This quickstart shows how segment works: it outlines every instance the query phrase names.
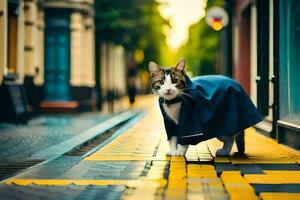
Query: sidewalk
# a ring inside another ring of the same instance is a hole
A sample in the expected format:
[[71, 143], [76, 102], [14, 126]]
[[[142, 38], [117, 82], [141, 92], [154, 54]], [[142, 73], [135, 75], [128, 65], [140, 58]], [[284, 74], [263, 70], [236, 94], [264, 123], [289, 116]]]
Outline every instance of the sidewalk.
[[[9, 124], [0, 122], [0, 165], [9, 162], [14, 162], [26, 159], [36, 152], [47, 148], [66, 140], [76, 136], [86, 130], [118, 114], [119, 112], [130, 109], [130, 106], [127, 97], [123, 97], [115, 102], [115, 113], [109, 113], [107, 107], [106, 102], [103, 106], [103, 110], [100, 112], [92, 112], [73, 114], [42, 115], [32, 119], [26, 125], [22, 124]], [[148, 99], [142, 96], [143, 97], [137, 97], [137, 101], [134, 108], [139, 108], [146, 109], [148, 105], [144, 101], [150, 101]], [[142, 106], [143, 102], [147, 105], [147, 106]]]
[[[186, 158], [182, 157], [166, 157], [165, 153], [168, 149], [164, 128], [157, 103], [142, 120], [108, 145], [83, 159], [73, 156], [65, 156], [33, 169], [6, 181], [0, 187], [0, 196], [12, 199], [16, 198], [25, 199], [33, 196], [37, 199], [56, 199], [60, 198], [69, 199], [179, 199], [281, 199], [300, 199], [300, 153], [294, 150], [279, 144], [272, 140], [257, 133], [251, 128], [246, 131], [246, 157], [215, 157], [215, 151], [222, 144], [215, 139], [203, 142], [196, 146], [189, 148]], [[149, 106], [152, 101], [148, 101]]]

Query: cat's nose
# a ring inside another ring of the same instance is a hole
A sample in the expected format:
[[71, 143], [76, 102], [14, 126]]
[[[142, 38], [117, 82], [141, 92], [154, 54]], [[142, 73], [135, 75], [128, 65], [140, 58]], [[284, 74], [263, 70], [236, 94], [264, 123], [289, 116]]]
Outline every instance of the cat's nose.
[[171, 91], [171, 89], [166, 89], [167, 93], [170, 93]]

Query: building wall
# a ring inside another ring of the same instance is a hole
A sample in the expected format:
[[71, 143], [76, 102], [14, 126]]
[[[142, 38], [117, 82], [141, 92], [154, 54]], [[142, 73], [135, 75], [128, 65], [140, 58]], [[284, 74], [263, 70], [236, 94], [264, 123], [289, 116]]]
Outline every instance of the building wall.
[[[269, 0], [269, 77], [273, 77], [274, 75], [274, 4], [273, 0]], [[271, 81], [270, 80], [269, 87], [269, 105], [272, 105], [274, 104], [274, 83]], [[266, 118], [267, 120], [272, 121], [273, 119], [273, 110], [272, 106], [270, 106], [269, 109], [269, 113], [267, 117]]]
[[251, 39], [250, 48], [250, 96], [253, 103], [257, 106], [257, 86], [256, 82], [257, 72], [257, 12], [256, 7], [257, 6], [253, 5], [251, 7], [251, 31], [250, 35]]
[[17, 73], [19, 78], [18, 78], [17, 82], [21, 84], [23, 83], [25, 75], [24, 62], [24, 41], [25, 35], [24, 37], [25, 25], [24, 6], [24, 1], [20, 1], [19, 6], [18, 25], [17, 45]]
[[[72, 63], [68, 69], [70, 72], [66, 86], [70, 88], [72, 95], [72, 100], [91, 98], [92, 90], [95, 85], [94, 43], [93, 0], [72, 1], [66, 0], [19, 0], [18, 9], [18, 15], [10, 14], [11, 18], [8, 19], [8, 5], [7, 0], [0, 0], [0, 85], [3, 81], [3, 77], [5, 73], [10, 72], [16, 73], [18, 77], [17, 83], [24, 88], [28, 95], [27, 102], [30, 107], [38, 108], [43, 94], [42, 89], [45, 88], [45, 68], [46, 64], [44, 58], [44, 53], [46, 48], [44, 44], [44, 39], [46, 35], [44, 34], [45, 22], [45, 16], [48, 8], [55, 9], [64, 13], [72, 19], [71, 23], [67, 24], [72, 30], [70, 37], [72, 38], [69, 49], [72, 55], [68, 61]], [[10, 49], [14, 54], [8, 54], [8, 21], [11, 20], [17, 24], [10, 29], [15, 32], [15, 37], [10, 37], [12, 45]], [[12, 64], [8, 66], [8, 57]]]
[[6, 68], [7, 62], [7, 2], [5, 1], [0, 1], [0, 85], [2, 84], [4, 73], [4, 68]]
[[83, 26], [83, 17], [80, 12], [75, 12], [71, 14], [71, 26], [70, 24], [71, 32], [71, 74], [70, 81], [71, 85], [75, 86], [79, 86], [83, 83], [82, 77], [83, 72], [84, 74], [83, 62], [84, 58], [83, 56], [83, 52], [87, 49], [83, 49], [83, 42], [84, 38], [83, 31], [84, 27]]
[[83, 14], [79, 12], [75, 12], [71, 14], [71, 76], [70, 81], [71, 85], [76, 87], [80, 86], [93, 87], [95, 86], [95, 66], [94, 62], [95, 58], [94, 43], [94, 27], [93, 18], [90, 16], [83, 16]]
[[37, 64], [38, 56], [37, 58], [38, 44], [38, 30], [37, 26], [38, 20], [38, 10], [37, 1], [25, 1], [24, 12], [25, 10], [25, 36], [24, 40], [25, 40], [24, 48], [25, 52], [24, 55], [24, 59], [25, 75], [30, 76], [34, 76], [35, 74], [35, 67], [36, 69], [38, 62]]
[[250, 20], [251, 12], [250, 8], [251, 2], [250, 0], [241, 0], [235, 1], [234, 8], [233, 25], [234, 34], [233, 45], [235, 49], [233, 57], [234, 62], [233, 71], [233, 78], [237, 80], [242, 86], [246, 92], [250, 95], [250, 52]]
[[34, 54], [38, 57], [35, 60], [35, 74], [34, 83], [38, 86], [42, 86], [44, 83], [44, 26], [45, 28], [44, 19], [44, 13], [42, 10], [38, 10], [37, 17], [38, 17], [37, 22], [37, 39], [36, 54]]
[[95, 48], [94, 25], [94, 21], [92, 16], [89, 16], [84, 18], [84, 23], [85, 27], [83, 31], [83, 35], [84, 41], [82, 42], [84, 46], [83, 45], [83, 49], [85, 49], [83, 56], [83, 61], [82, 66], [85, 70], [83, 71], [85, 72], [83, 77], [82, 77], [84, 85], [90, 87], [95, 87]]
[[125, 59], [125, 55], [124, 48], [121, 46], [117, 46], [114, 48], [115, 54], [114, 58], [115, 60], [115, 71], [114, 75], [115, 87], [118, 94], [119, 95], [125, 95], [126, 93], [126, 74]]
[[109, 91], [114, 91], [118, 96], [126, 94], [126, 74], [125, 57], [125, 53], [123, 47], [114, 45], [115, 44], [109, 43], [103, 43], [101, 49], [101, 84], [102, 96], [106, 96]]
[[[256, 124], [256, 128], [265, 134], [272, 137], [278, 141], [299, 149], [300, 147], [300, 132], [299, 119], [300, 113], [299, 88], [299, 64], [300, 59], [298, 59], [300, 25], [298, 18], [296, 18], [300, 12], [300, 4], [298, 0], [289, 0], [285, 1], [277, 0], [259, 1], [235, 0], [230, 2], [235, 13], [231, 19], [233, 23], [232, 31], [233, 77], [240, 81], [245, 89], [245, 83], [243, 80], [249, 78], [250, 92], [251, 99], [256, 105], [264, 118], [263, 122]], [[249, 25], [248, 30], [245, 21], [247, 18], [247, 11], [250, 7]], [[250, 61], [245, 55], [247, 48], [250, 53]], [[250, 62], [250, 72], [244, 69]], [[249, 47], [247, 38], [250, 38]], [[256, 78], [261, 81], [256, 82]]]
[[[4, 12], [0, 15], [0, 31], [1, 29], [0, 38], [0, 83], [2, 83], [5, 73], [12, 72], [18, 74], [18, 78], [17, 82], [22, 84], [24, 77], [24, 32], [24, 1], [20, 0], [18, 5], [18, 14], [14, 19], [15, 25], [10, 26], [13, 28], [12, 33], [13, 37], [9, 38], [8, 35], [8, 4], [6, 0], [0, 2], [0, 11]], [[12, 64], [11, 71], [8, 70], [8, 60]], [[10, 47], [10, 54], [8, 51], [8, 45], [12, 45]]]
[[105, 96], [109, 88], [108, 87], [109, 80], [108, 71], [108, 66], [107, 68], [108, 62], [108, 44], [106, 43], [102, 43], [101, 46], [100, 56], [99, 54], [100, 58], [101, 56], [100, 67], [100, 74], [98, 74], [102, 77], [100, 79], [101, 83], [102, 95]]

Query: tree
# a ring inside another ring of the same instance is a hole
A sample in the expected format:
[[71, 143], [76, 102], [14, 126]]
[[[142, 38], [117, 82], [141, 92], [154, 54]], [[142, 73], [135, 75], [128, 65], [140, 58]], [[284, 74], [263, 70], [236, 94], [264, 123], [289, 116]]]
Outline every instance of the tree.
[[168, 25], [168, 22], [161, 17], [157, 8], [159, 4], [153, 0], [138, 0], [140, 1], [132, 0], [97, 0], [95, 3], [95, 12], [96, 10], [95, 20], [97, 37], [99, 37], [99, 42], [109, 41], [123, 46], [128, 51], [134, 51], [137, 49], [144, 50], [145, 60], [138, 66], [143, 67], [148, 60], [152, 59], [161, 60], [161, 50], [164, 45], [165, 47], [165, 37], [162, 32], [162, 28], [164, 25]]
[[[191, 26], [189, 30], [189, 38], [186, 44], [182, 46], [178, 53], [178, 57], [185, 57], [188, 61], [188, 70], [192, 71], [194, 75], [199, 75], [214, 74], [216, 71], [216, 67], [218, 63], [218, 55], [219, 45], [220, 39], [219, 32], [215, 31], [210, 27], [206, 23], [203, 17], [199, 22]], [[222, 1], [218, 0], [212, 0], [207, 2], [206, 11], [210, 7], [216, 5], [222, 5]]]

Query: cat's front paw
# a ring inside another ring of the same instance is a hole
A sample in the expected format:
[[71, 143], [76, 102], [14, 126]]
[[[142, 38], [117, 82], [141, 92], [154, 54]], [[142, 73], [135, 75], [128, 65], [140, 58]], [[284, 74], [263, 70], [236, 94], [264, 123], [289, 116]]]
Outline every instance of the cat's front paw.
[[172, 156], [185, 156], [186, 152], [185, 150], [176, 150], [172, 152]]
[[226, 156], [230, 155], [230, 151], [226, 149], [220, 148], [222, 149], [218, 149], [216, 152], [216, 156]]
[[168, 151], [164, 154], [167, 156], [172, 156], [174, 151], [170, 151], [172, 150]]

